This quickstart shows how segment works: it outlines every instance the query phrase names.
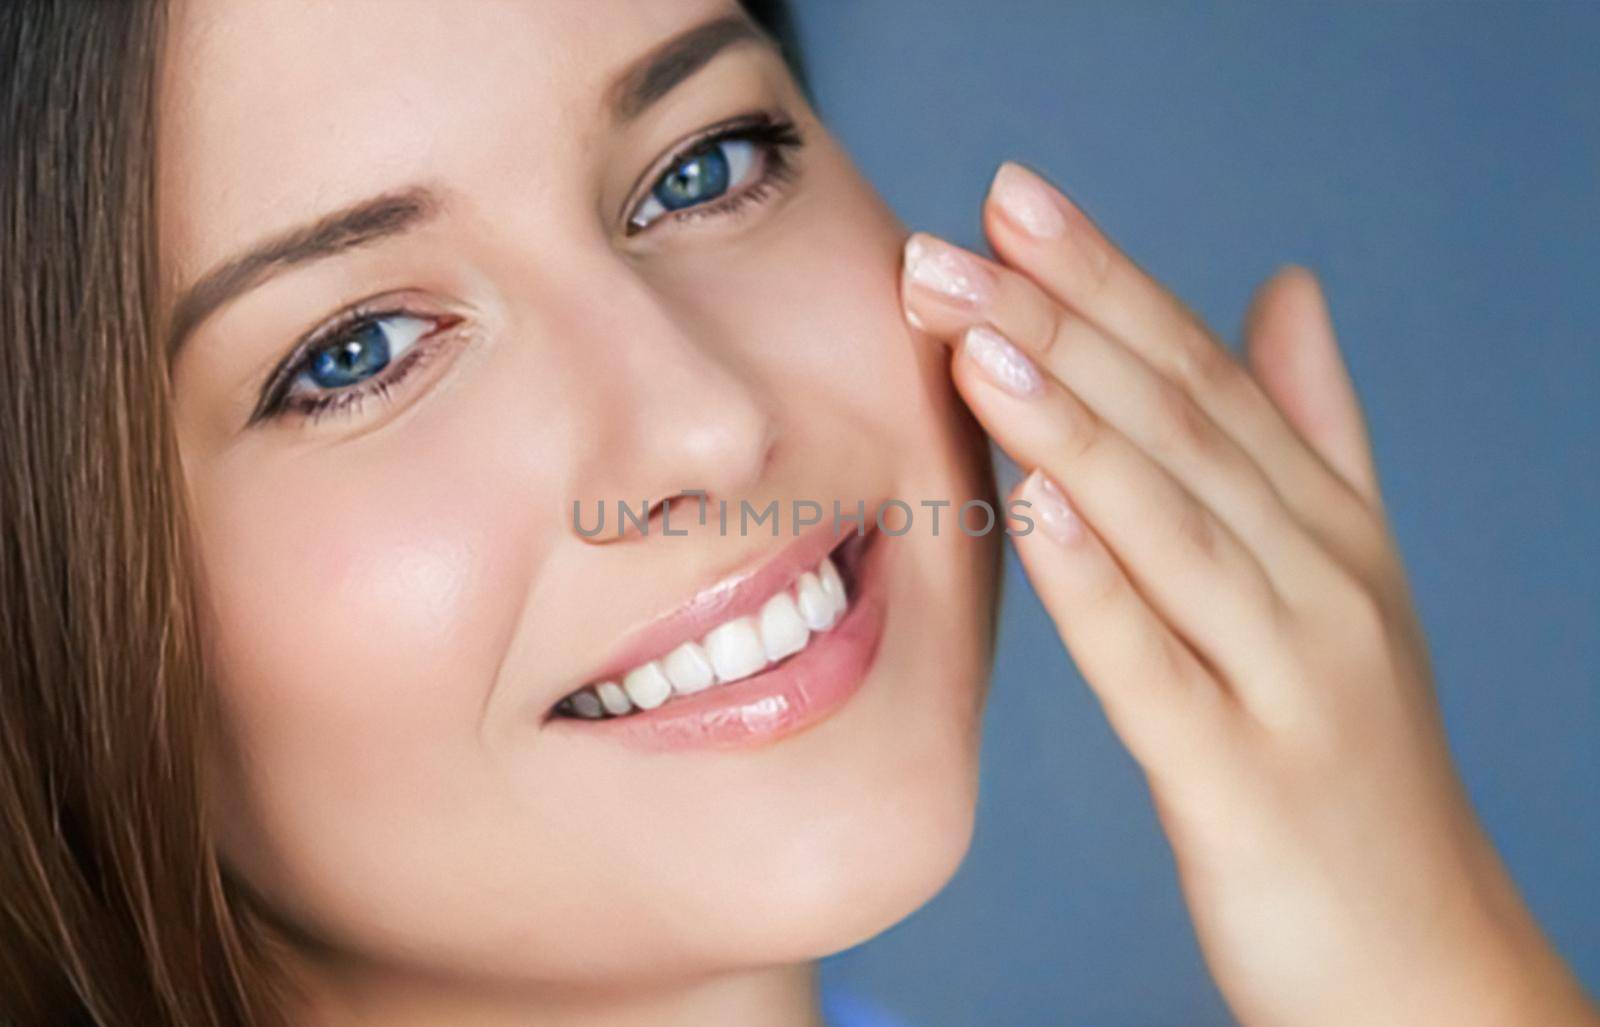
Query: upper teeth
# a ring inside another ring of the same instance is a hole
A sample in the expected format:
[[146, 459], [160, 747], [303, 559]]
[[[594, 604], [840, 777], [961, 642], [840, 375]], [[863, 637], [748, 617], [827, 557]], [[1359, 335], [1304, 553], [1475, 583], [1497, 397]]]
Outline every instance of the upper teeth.
[[744, 679], [805, 648], [813, 634], [831, 629], [848, 607], [844, 584], [831, 558], [824, 557], [815, 572], [804, 572], [792, 588], [779, 592], [766, 602], [756, 615], [735, 618], [710, 629], [701, 640], [686, 642], [661, 657], [631, 669], [617, 681], [607, 681], [583, 688], [567, 697], [560, 706], [568, 712], [587, 719], [621, 715], [661, 705], [675, 694], [688, 695], [712, 686]]

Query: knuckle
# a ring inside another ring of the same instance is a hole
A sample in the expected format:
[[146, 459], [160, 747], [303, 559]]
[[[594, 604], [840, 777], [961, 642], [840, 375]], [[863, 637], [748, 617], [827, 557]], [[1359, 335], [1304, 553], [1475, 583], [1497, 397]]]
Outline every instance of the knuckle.
[[1347, 723], [1319, 704], [1303, 704], [1281, 712], [1276, 721], [1269, 724], [1274, 734], [1294, 755], [1296, 762], [1314, 771], [1348, 766], [1348, 755], [1354, 746]]
[[1279, 490], [1268, 476], [1245, 455], [1239, 454], [1236, 461], [1239, 466], [1236, 478], [1245, 530], [1264, 534], [1275, 531], [1282, 531], [1287, 521], [1292, 532], [1298, 532], [1298, 527], [1293, 521], [1294, 516]]
[[1203, 329], [1197, 324], [1189, 323], [1173, 353], [1172, 362], [1177, 379], [1193, 390], [1220, 391], [1232, 388], [1239, 369], [1232, 356]]
[[1080, 625], [1112, 623], [1116, 621], [1127, 598], [1125, 592], [1131, 587], [1117, 562], [1107, 554], [1090, 547], [1080, 552], [1073, 572], [1060, 579], [1062, 584], [1062, 595], [1070, 611], [1080, 617]]
[[1091, 609], [1102, 615], [1111, 614], [1123, 603], [1126, 584], [1116, 566], [1108, 561], [1084, 583], [1082, 597], [1087, 608]]
[[1061, 447], [1064, 454], [1069, 460], [1078, 461], [1085, 459], [1096, 449], [1102, 434], [1102, 429], [1098, 420], [1088, 408], [1074, 400], [1069, 400], [1063, 418]]
[[1353, 573], [1343, 572], [1336, 577], [1334, 586], [1330, 589], [1327, 612], [1328, 628], [1339, 636], [1350, 640], [1357, 651], [1369, 651], [1386, 646], [1388, 632], [1386, 612], [1377, 594]]
[[1117, 273], [1116, 262], [1107, 254], [1101, 259], [1092, 259], [1080, 262], [1079, 282], [1083, 297], [1086, 301], [1093, 302], [1110, 292], [1113, 276]]
[[1228, 587], [1238, 592], [1237, 604], [1239, 613], [1258, 622], [1263, 637], [1277, 639], [1288, 638], [1293, 630], [1291, 614], [1268, 572], [1247, 552], [1242, 554], [1235, 582]]
[[1404, 582], [1404, 571], [1400, 564], [1395, 544], [1383, 522], [1375, 518], [1353, 518], [1347, 534], [1349, 548], [1355, 565], [1367, 580], [1386, 587], [1395, 587]]
[[1218, 547], [1217, 527], [1208, 510], [1193, 498], [1186, 498], [1177, 511], [1175, 527], [1175, 536], [1180, 545], [1205, 559], [1214, 558]]
[[1215, 428], [1204, 413], [1184, 389], [1170, 382], [1162, 382], [1158, 387], [1154, 403], [1152, 439], [1151, 446], [1161, 455], [1172, 457], [1191, 457], [1211, 452]]
[[1078, 323], [1076, 318], [1066, 309], [1053, 301], [1044, 301], [1046, 323], [1040, 334], [1041, 343], [1039, 356], [1046, 359], [1054, 359], [1059, 355], [1069, 352], [1071, 347], [1070, 335]]

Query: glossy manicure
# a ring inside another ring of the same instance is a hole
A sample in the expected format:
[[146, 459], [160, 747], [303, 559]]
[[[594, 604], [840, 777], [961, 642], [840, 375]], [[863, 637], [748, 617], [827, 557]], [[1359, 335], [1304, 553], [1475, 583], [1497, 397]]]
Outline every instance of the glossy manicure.
[[1035, 364], [1021, 351], [997, 331], [982, 325], [976, 325], [969, 328], [963, 337], [962, 351], [983, 373], [994, 384], [1014, 396], [1027, 397], [1038, 394], [1043, 388], [1043, 380]]
[[1008, 161], [999, 168], [991, 185], [990, 197], [1002, 219], [1030, 238], [1051, 244], [1046, 249], [1058, 258], [1065, 258], [1077, 267], [1078, 273], [1094, 280], [1102, 279], [1112, 258], [1109, 244], [1092, 224], [1071, 201], [1040, 176], [1023, 166]]
[[905, 267], [907, 277], [911, 283], [946, 300], [971, 308], [978, 308], [988, 304], [995, 287], [994, 275], [972, 256], [938, 239], [920, 233], [909, 237], [905, 249]]
[[1085, 531], [1084, 525], [1059, 488], [1043, 471], [1036, 469], [1031, 473], [1026, 492], [1034, 504], [1044, 531], [1059, 544], [1072, 544], [1082, 539]]
[[997, 172], [991, 188], [991, 194], [1002, 212], [1015, 226], [1037, 239], [1052, 240], [1061, 238], [1066, 234], [1067, 226], [1066, 218], [1051, 191], [1037, 176], [1015, 163], [1005, 162]]

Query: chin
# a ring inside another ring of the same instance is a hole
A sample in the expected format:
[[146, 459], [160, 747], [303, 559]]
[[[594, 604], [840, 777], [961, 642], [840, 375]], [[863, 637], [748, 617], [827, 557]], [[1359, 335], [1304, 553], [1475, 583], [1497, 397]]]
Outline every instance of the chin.
[[954, 876], [970, 848], [975, 818], [975, 800], [959, 790], [954, 796], [925, 797], [927, 808], [920, 816], [904, 816], [888, 825], [878, 846], [871, 853], [847, 854], [835, 874], [818, 882], [817, 891], [826, 892], [837, 914], [819, 919], [814, 941], [801, 958], [820, 958], [840, 952], [870, 940], [912, 915], [934, 898]]
[[723, 865], [713, 893], [689, 898], [679, 922], [687, 928], [677, 944], [664, 946], [688, 957], [699, 965], [654, 965], [665, 977], [720, 968], [791, 964], [827, 957], [867, 941], [912, 915], [937, 895], [955, 874], [971, 845], [976, 805], [976, 752], [938, 748], [922, 751], [880, 752], [884, 765], [873, 767], [880, 776], [861, 780], [855, 790], [828, 800], [826, 811], [810, 806], [787, 829], [737, 846], [748, 860]]
[[950, 881], [970, 848], [976, 812], [981, 719], [992, 646], [993, 577], [997, 568], [998, 540], [958, 537], [943, 560], [928, 560], [925, 548], [907, 545], [896, 600], [889, 608], [881, 650], [870, 680], [853, 701], [816, 729], [783, 743], [795, 774], [783, 782], [761, 781], [770, 791], [745, 797], [775, 816], [752, 814], [745, 822], [756, 832], [748, 852], [762, 869], [747, 884], [746, 907], [736, 910], [741, 924], [726, 936], [739, 937], [738, 949], [756, 962], [789, 962], [822, 958], [869, 940], [922, 908]]

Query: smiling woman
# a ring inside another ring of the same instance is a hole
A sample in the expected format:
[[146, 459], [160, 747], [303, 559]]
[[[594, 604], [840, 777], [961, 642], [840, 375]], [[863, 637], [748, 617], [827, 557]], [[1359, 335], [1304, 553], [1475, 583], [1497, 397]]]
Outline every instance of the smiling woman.
[[[1030, 468], [1003, 521], [1060, 634], [1156, 792], [1210, 965], [1234, 1009], [1249, 1023], [1583, 1022], [1588, 1007], [1512, 888], [1454, 778], [1359, 413], [1314, 280], [1290, 273], [1262, 291], [1245, 368], [1050, 184], [1018, 164], [1000, 168], [983, 211], [994, 260], [902, 227], [807, 103], [781, 5], [695, 0], [245, 2], [42, 0], [1, 6], [0, 207], [0, 517], [0, 1021], [30, 1025], [817, 1025], [816, 962], [897, 924], [949, 881], [971, 836], [1001, 542], [988, 440]], [[571, 513], [586, 503], [638, 511], [619, 531], [586, 532]], [[833, 511], [826, 517], [729, 526], [727, 509]]]
[[[7, 604], [6, 796], [9, 824], [4, 1001], [21, 1022], [103, 1024], [625, 1022], [797, 1022], [815, 1015], [810, 961], [876, 933], [933, 894], [965, 851], [975, 789], [976, 725], [994, 589], [994, 539], [949, 532], [886, 548], [845, 524], [793, 534], [579, 535], [565, 515], [577, 498], [644, 502], [655, 519], [686, 489], [711, 502], [987, 495], [984, 448], [959, 411], [936, 350], [914, 345], [892, 289], [903, 231], [813, 115], [794, 74], [781, 7], [718, 3], [459, 6], [424, 2], [301, 6], [190, 1], [7, 8], [8, 134], [47, 154], [50, 127], [32, 112], [69, 111], [84, 165], [9, 165], [7, 331], [7, 468], [58, 471], [8, 490]], [[353, 63], [390, 69], [369, 85], [347, 74]], [[935, 655], [917, 642], [929, 630], [951, 643]]]

